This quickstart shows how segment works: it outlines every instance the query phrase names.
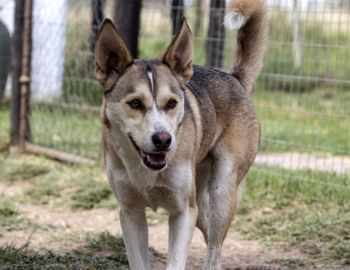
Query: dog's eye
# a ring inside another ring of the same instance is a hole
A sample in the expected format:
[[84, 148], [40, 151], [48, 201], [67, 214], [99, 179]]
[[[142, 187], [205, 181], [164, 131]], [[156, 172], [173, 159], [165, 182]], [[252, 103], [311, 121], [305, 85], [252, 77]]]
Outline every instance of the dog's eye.
[[134, 99], [126, 103], [129, 105], [130, 109], [131, 108], [135, 110], [140, 110], [144, 109], [144, 106], [142, 102], [138, 99]]
[[176, 107], [177, 103], [178, 102], [174, 99], [169, 99], [169, 101], [167, 103], [165, 107], [165, 111], [166, 110], [174, 109]]

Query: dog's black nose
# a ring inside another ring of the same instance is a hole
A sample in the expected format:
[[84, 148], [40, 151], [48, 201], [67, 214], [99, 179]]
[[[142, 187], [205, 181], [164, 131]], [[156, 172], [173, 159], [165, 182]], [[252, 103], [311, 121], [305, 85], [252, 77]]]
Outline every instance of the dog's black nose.
[[157, 150], [166, 150], [168, 149], [170, 145], [172, 140], [171, 135], [167, 132], [158, 132], [152, 135], [152, 141]]

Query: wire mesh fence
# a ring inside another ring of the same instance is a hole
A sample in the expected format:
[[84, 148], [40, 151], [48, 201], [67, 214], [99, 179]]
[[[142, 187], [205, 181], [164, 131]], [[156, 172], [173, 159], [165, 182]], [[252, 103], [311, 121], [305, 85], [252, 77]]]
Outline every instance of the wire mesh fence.
[[[277, 173], [264, 166], [281, 167], [287, 171], [277, 171], [282, 178], [291, 176], [290, 170], [308, 170], [307, 178], [311, 181], [318, 179], [318, 171], [329, 173], [326, 180], [331, 180], [333, 173], [350, 174], [350, 21], [350, 8], [346, 1], [295, 1], [269, 0], [270, 34], [269, 48], [264, 68], [253, 93], [257, 111], [262, 123], [262, 136], [261, 153], [257, 160], [257, 169], [264, 173]], [[33, 9], [33, 51], [32, 70], [33, 74], [30, 121], [31, 140], [36, 144], [98, 160], [100, 148], [100, 131], [99, 108], [102, 98], [102, 91], [93, 78], [93, 55], [91, 49], [91, 27], [92, 13], [90, 1], [82, 0], [76, 1], [67, 0], [63, 1], [35, 1]], [[194, 1], [185, 1], [184, 7], [180, 7], [187, 18], [195, 39], [195, 50], [194, 63], [226, 70], [230, 70], [235, 44], [235, 33], [223, 30], [222, 23], [223, 7], [210, 9], [209, 1]], [[171, 1], [144, 1], [141, 13], [141, 26], [139, 40], [139, 58], [153, 58], [159, 56], [171, 41], [172, 36]], [[108, 17], [113, 17], [113, 1], [105, 1], [104, 14]], [[213, 33], [210, 24], [211, 19], [216, 21], [219, 28]], [[208, 61], [208, 45], [211, 51], [209, 55], [216, 61]], [[346, 182], [338, 185], [350, 187], [350, 183]]]

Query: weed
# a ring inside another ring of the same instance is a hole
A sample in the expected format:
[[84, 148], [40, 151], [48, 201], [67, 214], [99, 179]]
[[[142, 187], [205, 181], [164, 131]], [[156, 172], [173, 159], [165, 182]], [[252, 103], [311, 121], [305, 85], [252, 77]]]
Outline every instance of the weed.
[[85, 183], [87, 184], [81, 186], [75, 190], [74, 194], [71, 197], [71, 207], [74, 208], [89, 209], [93, 208], [97, 206], [101, 203], [106, 200], [114, 200], [110, 188], [105, 184], [100, 183], [93, 181], [89, 182]]
[[119, 238], [116, 237], [112, 235], [108, 232], [104, 232], [96, 236], [97, 235], [88, 235], [86, 242], [85, 249], [94, 254], [97, 253], [110, 254], [116, 256], [117, 256], [117, 260], [123, 264], [127, 264], [128, 263], [123, 239], [119, 237]]
[[0, 215], [2, 219], [5, 218], [16, 216], [18, 215], [17, 209], [16, 211], [13, 205], [12, 205], [8, 202], [4, 202], [0, 204]]

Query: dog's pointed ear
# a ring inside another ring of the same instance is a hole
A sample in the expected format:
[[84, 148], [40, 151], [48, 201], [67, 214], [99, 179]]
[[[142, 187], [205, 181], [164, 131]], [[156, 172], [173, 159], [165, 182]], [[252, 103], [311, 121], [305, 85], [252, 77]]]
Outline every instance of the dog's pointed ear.
[[179, 79], [185, 83], [190, 80], [193, 74], [192, 66], [193, 50], [193, 38], [189, 27], [185, 18], [183, 17], [181, 22], [181, 26], [175, 37], [165, 53], [162, 58], [162, 61], [170, 67], [175, 73], [179, 78]]
[[95, 66], [94, 71], [95, 77], [100, 83], [104, 88], [105, 92], [111, 90], [120, 76], [123, 72], [133, 61], [133, 59], [130, 53], [121, 37], [113, 23], [110, 19], [105, 19], [101, 26], [97, 37], [94, 54], [95, 54]]

